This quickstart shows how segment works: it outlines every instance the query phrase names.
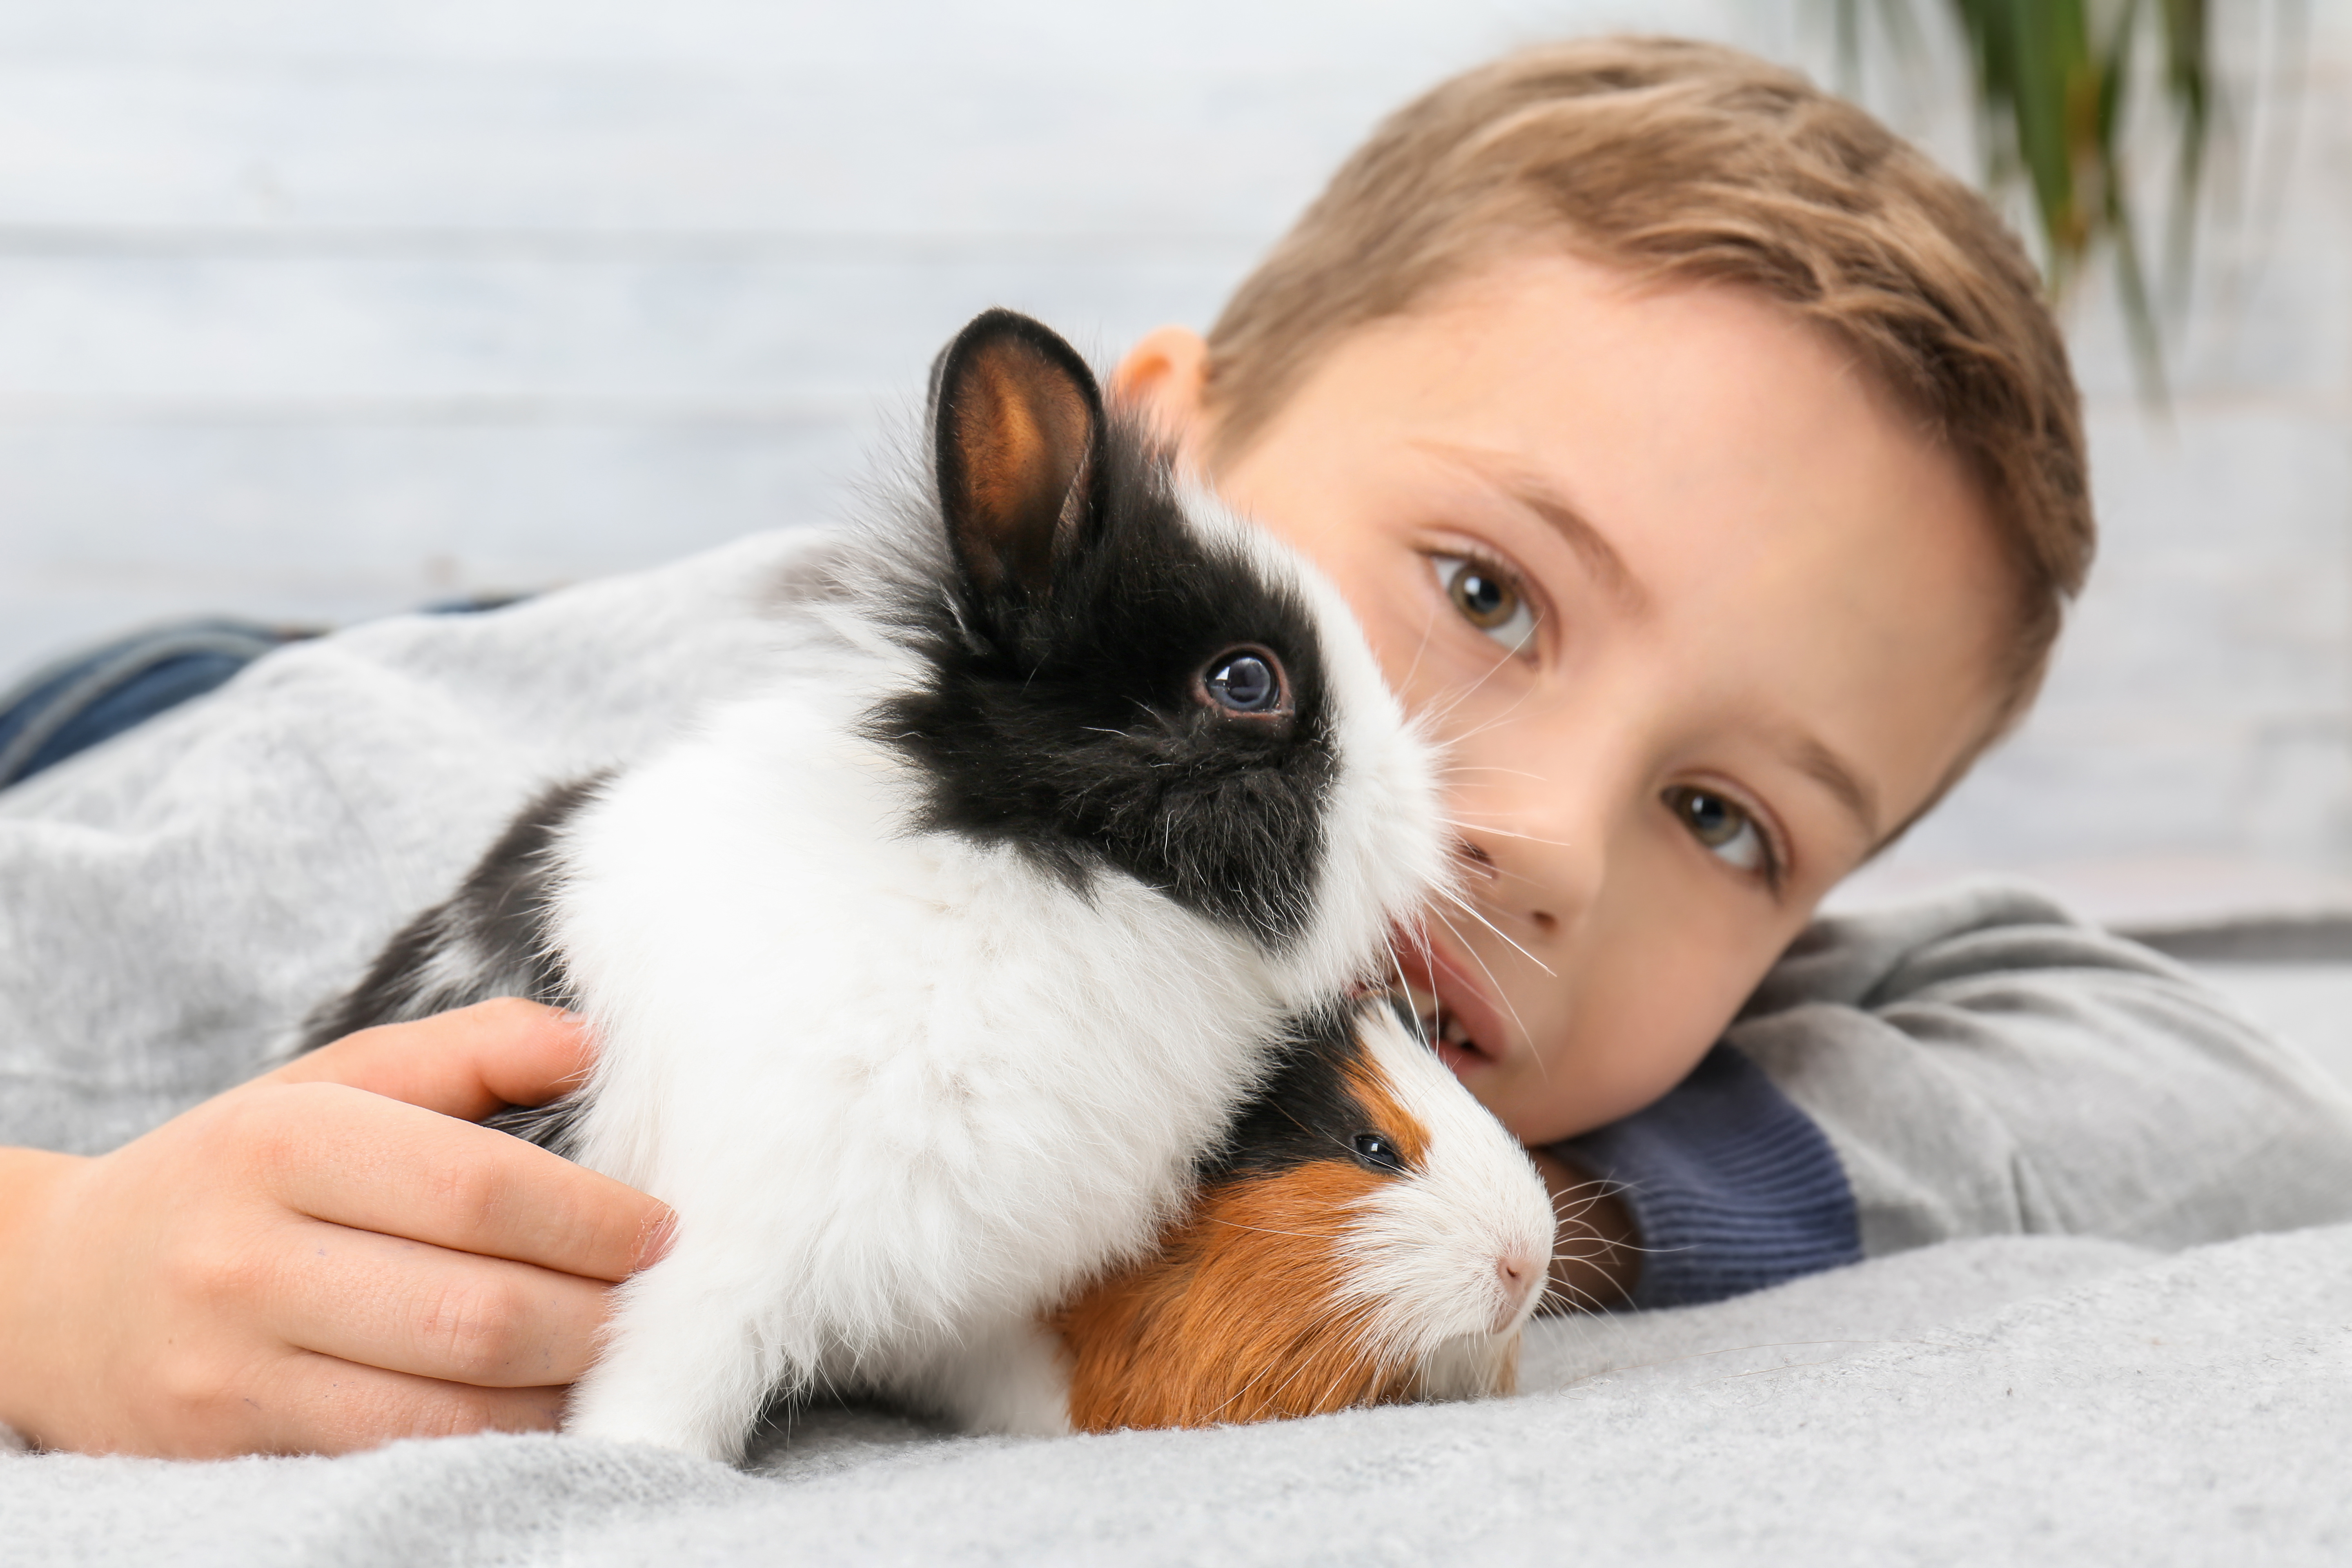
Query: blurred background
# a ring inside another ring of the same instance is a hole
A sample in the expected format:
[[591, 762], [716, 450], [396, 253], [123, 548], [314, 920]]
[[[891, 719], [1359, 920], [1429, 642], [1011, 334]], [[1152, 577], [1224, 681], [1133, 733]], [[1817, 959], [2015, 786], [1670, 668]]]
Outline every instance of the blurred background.
[[[1623, 27], [1721, 37], [1845, 84], [1965, 174], [1984, 169], [1957, 30], [1929, 26], [1901, 50], [1885, 0], [1184, 0], [1180, 4], [750, 0], [10, 0], [0, 4], [0, 686], [47, 654], [137, 624], [203, 610], [340, 624], [466, 593], [531, 590], [668, 559], [751, 530], [823, 521], [946, 334], [991, 302], [1034, 310], [1105, 356], [1162, 321], [1206, 326], [1225, 293], [1380, 114], [1448, 72], [1522, 41]], [[2252, 909], [2352, 915], [2352, 0], [2213, 2], [2210, 68], [2219, 93], [2209, 205], [2187, 296], [2160, 310], [2167, 400], [2149, 397], [2111, 268], [2084, 268], [2067, 311], [2089, 409], [2105, 551], [2038, 716], [1852, 896], [1869, 899], [1959, 869], [2025, 869], [2117, 920], [2177, 924]]]

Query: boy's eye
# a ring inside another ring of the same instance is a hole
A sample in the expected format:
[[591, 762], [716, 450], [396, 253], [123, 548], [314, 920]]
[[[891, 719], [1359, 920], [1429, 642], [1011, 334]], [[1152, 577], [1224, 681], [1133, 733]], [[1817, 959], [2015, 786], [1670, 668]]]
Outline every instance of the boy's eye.
[[1467, 558], [1438, 556], [1431, 558], [1441, 584], [1463, 618], [1512, 652], [1522, 651], [1535, 636], [1536, 617], [1517, 584], [1491, 566]]
[[1762, 832], [1748, 812], [1722, 795], [1695, 786], [1676, 786], [1664, 792], [1664, 802], [1695, 837], [1714, 855], [1739, 869], [1756, 873], [1769, 868], [1770, 850]]

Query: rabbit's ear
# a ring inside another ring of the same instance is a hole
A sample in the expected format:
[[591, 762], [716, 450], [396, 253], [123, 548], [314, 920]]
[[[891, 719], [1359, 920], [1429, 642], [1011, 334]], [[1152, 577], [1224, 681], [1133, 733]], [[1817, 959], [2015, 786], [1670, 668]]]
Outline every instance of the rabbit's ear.
[[1056, 557], [1083, 543], [1094, 510], [1095, 465], [1092, 458], [1103, 416], [1100, 393], [1091, 371], [1067, 342], [1039, 322], [1007, 310], [990, 310], [971, 321], [943, 353], [935, 369], [932, 413], [939, 491], [950, 538], [966, 576], [985, 597], [1012, 592], [1037, 600], [1049, 595]]

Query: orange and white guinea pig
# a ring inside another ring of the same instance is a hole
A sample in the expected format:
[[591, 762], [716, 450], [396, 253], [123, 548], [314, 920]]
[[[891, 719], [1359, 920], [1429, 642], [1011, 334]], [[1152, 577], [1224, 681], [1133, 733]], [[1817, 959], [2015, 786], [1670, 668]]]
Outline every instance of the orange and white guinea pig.
[[1206, 1426], [1299, 1416], [1381, 1403], [1484, 1396], [1513, 1391], [1520, 1331], [1545, 1290], [1555, 1236], [1549, 1195], [1526, 1153], [1385, 1004], [1372, 1003], [1308, 1024], [1203, 1163], [1194, 1200], [1146, 1260], [1097, 1280], [1052, 1318], [1066, 1354], [1069, 1425], [1079, 1430]]

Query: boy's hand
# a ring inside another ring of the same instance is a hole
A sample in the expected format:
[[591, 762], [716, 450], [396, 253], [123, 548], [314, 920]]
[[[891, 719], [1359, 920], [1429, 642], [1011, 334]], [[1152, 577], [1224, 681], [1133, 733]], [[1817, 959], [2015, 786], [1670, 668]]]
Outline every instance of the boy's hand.
[[590, 1057], [576, 1020], [549, 1008], [509, 999], [353, 1035], [202, 1104], [122, 1148], [98, 1159], [0, 1150], [0, 1421], [47, 1447], [194, 1458], [252, 1452], [342, 1452], [410, 1436], [554, 1427], [568, 1384], [590, 1364], [611, 1286], [665, 1250], [671, 1214], [655, 1199], [473, 1121], [506, 1104], [541, 1104], [579, 1079]]

